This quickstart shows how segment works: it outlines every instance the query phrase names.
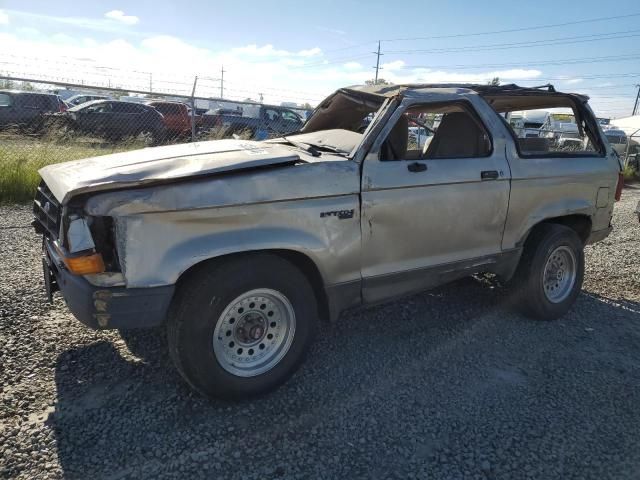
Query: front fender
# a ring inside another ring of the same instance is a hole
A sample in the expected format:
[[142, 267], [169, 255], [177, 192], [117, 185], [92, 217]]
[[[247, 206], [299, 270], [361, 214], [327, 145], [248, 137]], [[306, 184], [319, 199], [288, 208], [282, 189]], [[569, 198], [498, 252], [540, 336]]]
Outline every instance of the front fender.
[[[265, 250], [287, 250], [302, 253], [315, 263], [326, 286], [359, 279], [360, 234], [358, 198], [355, 194], [342, 196], [245, 206], [240, 206], [138, 215], [115, 218], [118, 255], [127, 286], [132, 287], [156, 286], [174, 284], [182, 273], [200, 262], [229, 254]], [[346, 211], [353, 212], [350, 218], [323, 215], [323, 212]]]

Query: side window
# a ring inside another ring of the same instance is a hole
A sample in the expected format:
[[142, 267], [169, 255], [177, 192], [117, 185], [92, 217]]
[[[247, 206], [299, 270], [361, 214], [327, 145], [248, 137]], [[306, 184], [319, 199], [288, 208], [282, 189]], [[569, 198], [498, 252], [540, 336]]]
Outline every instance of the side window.
[[8, 94], [2, 93], [0, 93], [0, 107], [8, 107], [13, 105], [12, 96]]
[[568, 103], [567, 107], [557, 107], [546, 109], [536, 109], [505, 112], [506, 119], [517, 145], [519, 153], [522, 157], [530, 157], [559, 155], [563, 156], [580, 155], [592, 155], [598, 152], [598, 148], [594, 144], [594, 134], [590, 133], [588, 125], [576, 113]]
[[492, 151], [492, 144], [488, 131], [467, 102], [449, 102], [443, 103], [413, 106], [401, 115], [383, 143], [380, 152], [381, 161], [398, 160], [465, 158], [485, 157], [490, 155]]
[[105, 103], [100, 103], [92, 105], [89, 106], [81, 110], [82, 112], [87, 113], [106, 113], [111, 111], [111, 103], [107, 102], [103, 102]]
[[288, 121], [299, 122], [300, 118], [293, 112], [289, 111], [284, 110], [286, 111], [282, 111], [282, 117], [283, 119]]
[[42, 111], [52, 110], [49, 96], [45, 95], [31, 94], [23, 94], [22, 97], [22, 104], [24, 108]]
[[144, 107], [136, 104], [123, 102], [124, 103], [113, 103], [113, 110], [115, 113], [132, 114], [138, 114], [144, 111]]
[[266, 109], [264, 112], [264, 119], [269, 121], [271, 122], [280, 120], [280, 114], [278, 111], [271, 109]]

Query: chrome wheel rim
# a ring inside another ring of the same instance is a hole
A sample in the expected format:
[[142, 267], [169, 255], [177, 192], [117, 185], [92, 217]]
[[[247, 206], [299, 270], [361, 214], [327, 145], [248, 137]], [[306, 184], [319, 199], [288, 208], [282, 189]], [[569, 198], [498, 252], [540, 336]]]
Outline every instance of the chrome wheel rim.
[[568, 246], [560, 246], [553, 250], [547, 259], [543, 275], [543, 287], [546, 298], [552, 303], [559, 303], [565, 300], [570, 294], [575, 284], [577, 268], [576, 267], [577, 261], [574, 253]]
[[288, 352], [295, 334], [296, 320], [294, 310], [286, 296], [276, 290], [266, 289], [256, 289], [244, 293], [230, 302], [217, 320], [213, 338], [213, 348], [217, 361], [228, 372], [239, 377], [250, 377], [262, 374], [274, 368]]

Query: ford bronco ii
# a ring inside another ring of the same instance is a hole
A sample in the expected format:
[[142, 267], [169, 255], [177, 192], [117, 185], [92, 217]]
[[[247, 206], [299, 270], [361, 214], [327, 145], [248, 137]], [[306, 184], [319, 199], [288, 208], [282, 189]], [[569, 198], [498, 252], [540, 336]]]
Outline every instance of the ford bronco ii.
[[[85, 325], [98, 329], [126, 329], [165, 325], [170, 354], [179, 372], [191, 386], [207, 396], [235, 398], [266, 392], [285, 381], [299, 367], [321, 319], [335, 320], [346, 308], [379, 302], [420, 291], [475, 273], [489, 272], [512, 284], [516, 304], [531, 317], [550, 320], [566, 313], [580, 292], [584, 270], [583, 246], [603, 239], [610, 233], [613, 207], [622, 187], [619, 159], [608, 143], [584, 96], [557, 92], [552, 88], [475, 85], [438, 84], [341, 88], [321, 103], [299, 132], [260, 142], [229, 139], [145, 149], [43, 167], [34, 206], [36, 230], [43, 235], [43, 262], [48, 293], [60, 288], [71, 312]], [[509, 112], [556, 108], [568, 110], [576, 120], [576, 140], [569, 149], [547, 137], [517, 137], [508, 121]], [[424, 130], [426, 141], [416, 143], [416, 127]]]

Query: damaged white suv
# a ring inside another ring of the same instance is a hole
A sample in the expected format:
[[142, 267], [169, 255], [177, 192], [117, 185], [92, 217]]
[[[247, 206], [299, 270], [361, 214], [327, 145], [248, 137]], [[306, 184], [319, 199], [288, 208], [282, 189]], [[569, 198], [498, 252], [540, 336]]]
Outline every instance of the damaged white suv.
[[[49, 294], [59, 287], [72, 313], [89, 328], [124, 329], [166, 325], [170, 353], [180, 373], [194, 388], [208, 396], [235, 398], [266, 392], [285, 381], [301, 363], [321, 319], [335, 320], [343, 310], [417, 292], [477, 272], [490, 272], [514, 283], [519, 305], [532, 317], [550, 319], [565, 314], [580, 291], [584, 269], [583, 247], [609, 235], [613, 207], [622, 186], [619, 159], [607, 142], [584, 96], [516, 86], [440, 85], [345, 87], [322, 102], [300, 132], [263, 142], [223, 140], [153, 148], [48, 166], [39, 171], [43, 180], [34, 203], [36, 230], [44, 235], [44, 270]], [[578, 128], [577, 141], [568, 150], [546, 138], [517, 138], [508, 122], [508, 112], [562, 107], [572, 111]], [[416, 142], [416, 127], [424, 130], [425, 141]]]

